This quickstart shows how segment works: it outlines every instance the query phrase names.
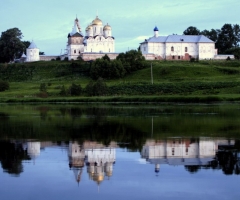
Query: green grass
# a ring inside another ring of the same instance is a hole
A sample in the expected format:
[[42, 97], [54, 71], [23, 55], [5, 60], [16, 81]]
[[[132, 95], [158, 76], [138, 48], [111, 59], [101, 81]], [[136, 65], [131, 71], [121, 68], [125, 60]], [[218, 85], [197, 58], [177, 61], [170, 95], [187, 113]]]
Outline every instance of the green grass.
[[[128, 101], [132, 102], [137, 101], [143, 102], [148, 101], [156, 102], [161, 101], [171, 101], [176, 102], [180, 100], [184, 102], [190, 102], [194, 101], [198, 102], [213, 101], [238, 101], [240, 98], [240, 61], [202, 61], [198, 62], [176, 61], [146, 61], [148, 67], [144, 69], [135, 72], [121, 79], [111, 80], [106, 80], [109, 90], [109, 97], [92, 98], [88, 97], [59, 97], [60, 87], [63, 85], [67, 88], [73, 83], [79, 84], [84, 88], [91, 79], [86, 75], [86, 71], [79, 68], [76, 74], [70, 67], [70, 62], [55, 62], [40, 62], [9, 65], [0, 65], [0, 79], [8, 80], [10, 84], [10, 89], [0, 93], [0, 102], [7, 102], [20, 101], [22, 102], [39, 101], [47, 102], [66, 101], [97, 102], [95, 101], [107, 102], [114, 101], [112, 102]], [[39, 93], [39, 88], [41, 83], [47, 83], [48, 87], [47, 91], [49, 95], [47, 99], [36, 98], [36, 94]], [[151, 62], [153, 67], [153, 86], [151, 83]], [[85, 64], [86, 69], [89, 69], [89, 63]]]

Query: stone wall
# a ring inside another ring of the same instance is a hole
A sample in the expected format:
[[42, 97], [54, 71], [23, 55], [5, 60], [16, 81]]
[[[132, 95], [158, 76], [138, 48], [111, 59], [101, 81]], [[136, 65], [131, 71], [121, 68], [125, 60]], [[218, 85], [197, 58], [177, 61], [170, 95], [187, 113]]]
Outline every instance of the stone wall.
[[40, 61], [51, 61], [52, 59], [56, 60], [57, 57], [60, 57], [58, 56], [51, 56], [43, 55], [38, 56], [40, 57]]
[[235, 59], [234, 55], [217, 55], [213, 58], [216, 60], [225, 60], [229, 57], [231, 59]]
[[101, 58], [105, 55], [106, 55], [112, 60], [116, 59], [116, 57], [120, 54], [116, 53], [82, 53], [82, 57], [84, 61], [95, 60], [99, 58]]

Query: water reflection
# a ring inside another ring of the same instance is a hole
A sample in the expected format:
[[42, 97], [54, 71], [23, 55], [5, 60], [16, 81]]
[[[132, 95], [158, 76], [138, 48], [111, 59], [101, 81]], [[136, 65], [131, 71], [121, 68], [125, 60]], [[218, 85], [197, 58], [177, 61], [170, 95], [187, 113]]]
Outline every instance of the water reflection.
[[99, 184], [103, 181], [105, 177], [108, 177], [108, 179], [112, 176], [113, 170], [113, 164], [115, 163], [116, 157], [116, 152], [115, 148], [119, 147], [117, 146], [116, 142], [111, 142], [109, 146], [106, 147], [105, 145], [95, 142], [86, 141], [81, 145], [76, 142], [71, 142], [70, 141], [68, 154], [69, 158], [69, 166], [73, 171], [75, 175], [76, 181], [79, 183], [81, 179], [81, 175], [85, 162], [87, 166], [87, 173], [89, 174], [89, 178]]
[[[55, 148], [62, 147], [66, 153], [66, 157], [68, 157], [69, 167], [73, 172], [77, 183], [81, 182], [81, 178], [84, 168], [88, 174], [89, 179], [99, 184], [106, 179], [109, 179], [113, 174], [113, 166], [116, 161], [116, 149], [120, 148], [117, 142], [112, 141], [108, 146], [98, 142], [94, 141], [76, 142], [78, 141], [63, 142], [53, 143], [55, 142], [25, 141], [10, 140], [12, 141], [0, 141], [0, 159], [4, 172], [17, 176], [24, 171], [22, 161], [32, 160], [34, 163], [40, 157], [41, 151], [48, 147]], [[210, 138], [168, 138], [161, 140], [147, 140], [140, 153], [142, 158], [146, 159], [147, 162], [155, 165], [155, 172], [159, 174], [161, 165], [178, 166], [184, 166], [186, 170], [191, 173], [195, 173], [202, 169], [207, 169], [222, 170], [224, 174], [229, 175], [233, 174], [240, 175], [240, 161], [239, 140], [229, 140], [221, 138], [214, 139]]]
[[184, 165], [186, 170], [191, 173], [195, 173], [201, 169], [206, 169], [210, 168], [215, 169], [221, 169], [226, 174], [239, 174], [240, 165], [240, 156], [239, 151], [235, 147], [235, 140], [217, 139], [202, 138], [194, 139], [172, 138], [174, 139], [158, 140], [159, 141], [151, 140], [147, 140], [146, 144], [143, 147], [141, 153], [142, 158], [144, 158], [150, 163], [155, 165], [155, 172], [159, 173], [160, 169], [160, 165], [164, 164], [176, 166], [180, 165]]

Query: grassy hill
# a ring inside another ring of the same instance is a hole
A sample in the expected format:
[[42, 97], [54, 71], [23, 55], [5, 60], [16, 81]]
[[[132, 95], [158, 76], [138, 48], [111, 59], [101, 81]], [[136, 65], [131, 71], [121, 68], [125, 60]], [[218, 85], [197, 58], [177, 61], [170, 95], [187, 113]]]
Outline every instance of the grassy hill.
[[[219, 100], [240, 100], [240, 61], [227, 61], [201, 61], [197, 62], [177, 61], [146, 61], [148, 67], [142, 70], [136, 71], [121, 79], [109, 80], [105, 80], [109, 89], [108, 97], [97, 99], [91, 98], [95, 101], [115, 100], [128, 101], [131, 97], [133, 101], [139, 101], [140, 98], [143, 101], [149, 100], [158, 101], [166, 101], [170, 100], [177, 101], [188, 98], [192, 99]], [[67, 88], [73, 83], [80, 84], [84, 89], [91, 79], [89, 76], [90, 63], [85, 63], [78, 67], [72, 67], [71, 62], [53, 61], [51, 62], [41, 62], [6, 65], [0, 65], [0, 79], [9, 81], [10, 85], [10, 89], [0, 93], [0, 101], [6, 101], [10, 99], [18, 100], [22, 101], [27, 99], [36, 98], [41, 83], [47, 83], [48, 98], [40, 101], [50, 101], [51, 99], [66, 100], [66, 98], [73, 101], [78, 101], [80, 97], [60, 97], [59, 94], [62, 84]], [[151, 83], [151, 63], [153, 71], [153, 86]], [[84, 97], [85, 101], [90, 101], [89, 98]]]

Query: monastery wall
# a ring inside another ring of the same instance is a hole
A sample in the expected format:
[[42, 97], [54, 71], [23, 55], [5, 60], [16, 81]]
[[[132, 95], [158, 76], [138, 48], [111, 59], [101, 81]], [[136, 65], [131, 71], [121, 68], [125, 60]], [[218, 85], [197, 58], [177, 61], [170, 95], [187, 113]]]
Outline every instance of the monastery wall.
[[99, 58], [101, 58], [105, 55], [106, 55], [112, 60], [116, 59], [116, 57], [120, 54], [116, 53], [82, 53], [82, 57], [84, 61], [95, 60]]
[[39, 55], [40, 61], [51, 61], [53, 58], [55, 61], [57, 57], [60, 57], [58, 56], [53, 56], [41, 55], [40, 57]]

